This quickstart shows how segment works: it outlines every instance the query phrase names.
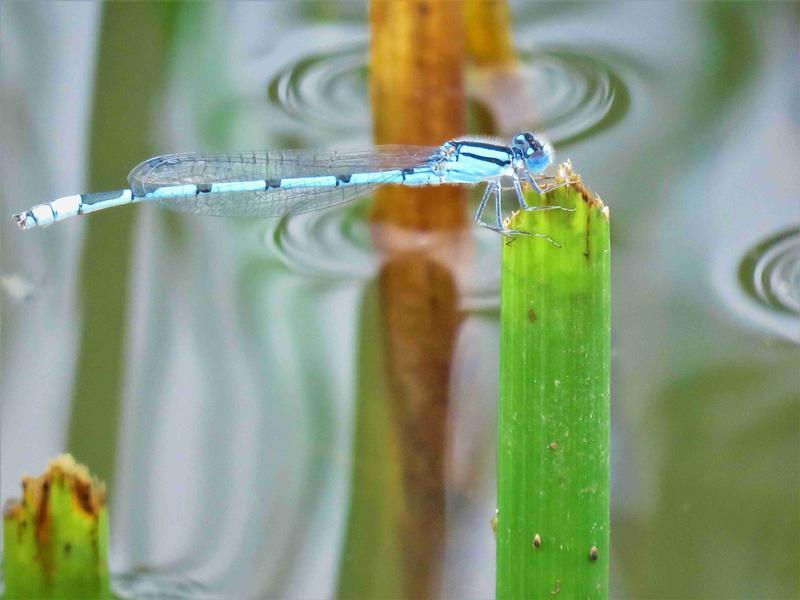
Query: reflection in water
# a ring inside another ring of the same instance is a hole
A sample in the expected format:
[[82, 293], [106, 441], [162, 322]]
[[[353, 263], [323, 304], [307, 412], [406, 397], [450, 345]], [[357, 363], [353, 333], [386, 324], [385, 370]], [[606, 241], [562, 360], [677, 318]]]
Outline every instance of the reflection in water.
[[450, 400], [450, 376], [455, 340], [461, 321], [458, 305], [458, 293], [450, 270], [423, 254], [404, 254], [387, 262], [378, 277], [383, 325], [385, 329], [386, 375], [388, 384], [392, 426], [397, 432], [399, 451], [396, 457], [401, 469], [403, 511], [398, 528], [404, 568], [404, 596], [410, 598], [431, 597], [438, 590], [445, 536], [446, 459], [450, 445], [447, 425]]
[[765, 324], [775, 332], [800, 343], [800, 329], [797, 324], [797, 318], [800, 313], [800, 228], [792, 228], [781, 232], [759, 243], [745, 254], [739, 265], [738, 276], [741, 287], [749, 299], [748, 316]]
[[[456, 333], [460, 325], [458, 291], [453, 274], [446, 264], [439, 263], [426, 249], [390, 251], [396, 227], [418, 233], [462, 231], [465, 225], [467, 190], [454, 186], [408, 189], [390, 185], [377, 191], [370, 216], [371, 236], [384, 261], [377, 282], [379, 318], [376, 324], [385, 342], [380, 351], [385, 357], [386, 403], [389, 407], [387, 426], [394, 434], [398, 451], [394, 459], [399, 468], [399, 510], [395, 515], [393, 536], [400, 552], [401, 584], [389, 595], [410, 598], [432, 597], [439, 594], [445, 543], [446, 460], [450, 444], [447, 433], [450, 401], [450, 376]], [[465, 30], [462, 4], [429, 2], [405, 3], [377, 0], [371, 3], [370, 94], [374, 139], [377, 144], [437, 145], [464, 132], [466, 124], [466, 104], [464, 88]], [[374, 521], [369, 509], [351, 512], [350, 524]], [[353, 580], [351, 567], [342, 569], [342, 580]], [[369, 597], [371, 585], [353, 592], [362, 597]], [[355, 530], [351, 529], [347, 538], [353, 543]]]
[[[83, 316], [80, 346], [77, 350], [72, 410], [68, 447], [73, 454], [87, 461], [96, 474], [114, 490], [115, 459], [118, 448], [117, 432], [122, 406], [122, 398], [127, 372], [125, 339], [129, 330], [126, 315], [131, 302], [128, 289], [136, 227], [136, 217], [133, 212], [122, 208], [87, 220], [82, 262], [80, 309]], [[103, 190], [117, 187], [119, 174], [144, 156], [153, 155], [152, 139], [148, 136], [157, 112], [156, 104], [140, 103], [128, 90], [147, 96], [157, 93], [168, 76], [166, 62], [161, 58], [174, 39], [174, 31], [167, 24], [179, 8], [165, 4], [148, 4], [141, 7], [127, 3], [104, 5], [100, 42], [105, 51], [99, 52], [95, 75], [92, 126], [87, 162], [90, 166], [87, 190]], [[131, 20], [143, 24], [142, 37], [130, 28]], [[129, 50], [134, 43], [142, 51], [134, 54]]]
[[[654, 475], [660, 490], [657, 509], [649, 514], [640, 510], [618, 513], [614, 530], [623, 552], [618, 552], [619, 569], [627, 574], [626, 580], [633, 588], [630, 598], [652, 597], [641, 590], [659, 589], [658, 598], [796, 598], [798, 512], [787, 507], [797, 507], [797, 425], [800, 415], [796, 357], [786, 355], [767, 364], [751, 358], [743, 362], [702, 368], [692, 375], [669, 382], [646, 412], [649, 419], [663, 423], [671, 443]], [[737, 558], [742, 548], [756, 553], [761, 559], [756, 571]], [[719, 554], [718, 560], [710, 561], [705, 558], [710, 544]], [[679, 547], [681, 552], [667, 551]]]
[[439, 231], [416, 231], [387, 224], [368, 224], [365, 218], [371, 204], [368, 198], [348, 206], [283, 218], [273, 227], [266, 227], [261, 237], [268, 256], [277, 258], [290, 272], [320, 280], [342, 281], [353, 280], [366, 281], [376, 276], [383, 261], [388, 257], [406, 253], [423, 254], [448, 267], [456, 278], [460, 292], [460, 311], [473, 314], [495, 314], [499, 308], [499, 274], [495, 268], [500, 255], [496, 234], [486, 229], [476, 227]]

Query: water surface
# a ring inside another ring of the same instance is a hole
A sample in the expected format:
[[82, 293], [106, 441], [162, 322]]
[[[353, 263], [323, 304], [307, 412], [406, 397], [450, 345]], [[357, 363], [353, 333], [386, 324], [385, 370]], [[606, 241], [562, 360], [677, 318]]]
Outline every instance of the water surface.
[[[384, 589], [401, 589], [410, 565], [425, 563], [430, 596], [486, 599], [494, 594], [494, 455], [497, 397], [499, 238], [483, 230], [441, 237], [401, 231], [441, 282], [443, 312], [412, 304], [400, 314], [454, 314], [452, 322], [435, 322], [430, 343], [451, 356], [434, 445], [413, 447], [401, 431], [415, 422], [387, 400], [387, 368], [416, 356], [387, 355], [386, 306], [379, 291], [389, 276], [415, 277], [401, 264], [389, 272], [360, 204], [281, 221], [254, 221], [177, 216], [146, 206], [123, 208], [23, 235], [2, 219], [2, 456], [2, 497], [17, 496], [20, 475], [40, 471], [48, 457], [67, 449], [109, 481], [112, 491], [112, 563], [120, 590], [137, 597], [169, 592], [181, 597], [330, 597], [377, 579]], [[798, 556], [798, 280], [798, 13], [792, 5], [694, 3], [556, 4], [519, 3], [512, 6], [520, 75], [511, 84], [481, 75], [470, 79], [471, 115], [490, 113], [498, 130], [540, 126], [612, 209], [614, 289], [612, 588], [613, 597], [787, 597], [796, 592]], [[65, 194], [121, 187], [128, 169], [148, 155], [175, 151], [297, 147], [369, 146], [368, 26], [364, 4], [270, 2], [211, 4], [4, 3], [0, 8], [0, 65], [2, 69], [2, 214]], [[441, 540], [416, 559], [391, 520], [403, 514], [431, 515], [419, 538]], [[402, 479], [419, 458], [441, 461], [435, 483]], [[420, 378], [419, 398], [444, 384]]]

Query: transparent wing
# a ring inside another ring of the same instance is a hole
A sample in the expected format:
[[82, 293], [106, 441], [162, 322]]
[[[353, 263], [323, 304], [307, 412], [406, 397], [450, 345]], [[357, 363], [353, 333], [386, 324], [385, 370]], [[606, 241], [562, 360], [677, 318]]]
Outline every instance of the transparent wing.
[[[248, 152], [219, 155], [189, 154], [175, 154], [156, 157], [140, 164], [131, 171], [128, 180], [135, 196], [143, 196], [161, 187], [188, 184], [207, 186], [215, 183], [260, 180], [277, 180], [283, 178], [350, 175], [356, 173], [378, 173], [423, 165], [439, 151], [434, 147], [396, 146], [379, 146], [371, 150], [362, 152], [336, 151], [325, 153], [292, 150], [271, 152]], [[158, 200], [159, 204], [170, 209], [206, 215], [229, 216], [277, 216], [317, 210], [352, 200], [368, 193], [385, 182], [379, 175], [370, 183], [348, 186], [313, 186], [289, 189], [273, 188], [257, 191], [202, 194], [190, 194]]]
[[368, 151], [334, 151], [326, 153], [298, 150], [290, 150], [270, 152], [247, 152], [217, 155], [193, 154], [172, 154], [152, 158], [136, 166], [129, 174], [128, 180], [135, 195], [143, 195], [165, 185], [196, 184], [210, 184], [223, 182], [349, 174], [361, 172], [373, 172], [418, 166], [427, 162], [430, 157], [438, 153], [438, 148], [394, 145], [376, 147]]

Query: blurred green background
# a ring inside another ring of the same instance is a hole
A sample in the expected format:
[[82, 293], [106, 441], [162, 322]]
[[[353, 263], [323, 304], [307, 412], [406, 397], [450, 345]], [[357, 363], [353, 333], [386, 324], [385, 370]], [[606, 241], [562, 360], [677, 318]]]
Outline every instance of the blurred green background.
[[[385, 398], [386, 345], [376, 284], [383, 259], [372, 247], [364, 203], [275, 222], [173, 215], [149, 206], [121, 208], [24, 234], [13, 227], [9, 214], [65, 194], [123, 188], [126, 172], [149, 155], [172, 152], [370, 145], [367, 4], [357, 2], [167, 3], [3, 2], [0, 6], [0, 197], [2, 201], [0, 439], [1, 497], [17, 496], [20, 476], [40, 471], [49, 457], [68, 449], [111, 484], [112, 565], [119, 591], [135, 597], [153, 590], [191, 598], [394, 596], [416, 567], [432, 597], [486, 598], [494, 595], [494, 542], [489, 524], [494, 508], [500, 241], [488, 231], [469, 231], [474, 251], [457, 263], [437, 257], [451, 271], [458, 321], [453, 324], [441, 483], [400, 488], [410, 449], [391, 434], [398, 418]], [[800, 90], [797, 3], [512, 3], [512, 30], [521, 60], [512, 95], [487, 73], [468, 71], [471, 115], [491, 114], [504, 138], [523, 127], [542, 129], [611, 208], [613, 232], [612, 596], [616, 598], [796, 598], [800, 581], [800, 198]], [[432, 504], [429, 526], [442, 534], [439, 545], [417, 556], [396, 530], [415, 506]]]

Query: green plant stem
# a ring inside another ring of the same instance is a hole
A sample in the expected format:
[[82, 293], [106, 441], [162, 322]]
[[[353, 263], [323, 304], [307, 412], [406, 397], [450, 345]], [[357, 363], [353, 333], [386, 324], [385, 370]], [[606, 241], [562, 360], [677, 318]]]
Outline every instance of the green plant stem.
[[[580, 183], [562, 187], [546, 195], [546, 203], [575, 209], [571, 212], [556, 210], [516, 213], [509, 222], [510, 228], [546, 234], [562, 246], [534, 237], [514, 237], [503, 246], [501, 306], [501, 393], [499, 419], [497, 551], [497, 598], [602, 598], [608, 595], [609, 535], [610, 262], [608, 211]], [[542, 205], [542, 198], [532, 193], [527, 199], [530, 205]], [[562, 174], [572, 170], [564, 165]]]

